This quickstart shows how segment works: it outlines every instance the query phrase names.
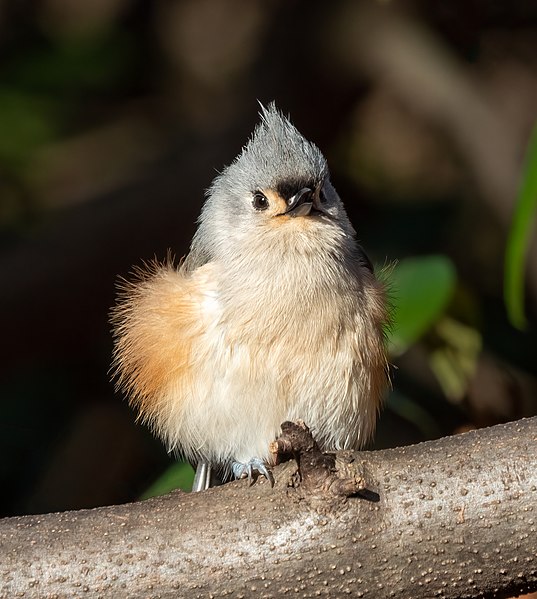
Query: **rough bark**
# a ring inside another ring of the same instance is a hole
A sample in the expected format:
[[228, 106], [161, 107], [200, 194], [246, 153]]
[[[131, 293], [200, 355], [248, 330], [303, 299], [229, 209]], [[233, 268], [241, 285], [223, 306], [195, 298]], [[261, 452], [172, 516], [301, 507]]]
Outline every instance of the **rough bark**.
[[13, 517], [0, 522], [1, 564], [0, 597], [23, 597], [200, 597], [219, 596], [248, 597], [316, 596], [395, 597], [505, 597], [537, 589], [537, 417], [401, 449], [359, 453], [339, 452], [335, 458], [319, 456], [313, 446], [300, 448], [300, 476], [294, 460], [275, 469], [276, 487], [260, 479], [251, 487], [243, 480], [193, 495], [180, 492], [134, 504], [40, 516]]

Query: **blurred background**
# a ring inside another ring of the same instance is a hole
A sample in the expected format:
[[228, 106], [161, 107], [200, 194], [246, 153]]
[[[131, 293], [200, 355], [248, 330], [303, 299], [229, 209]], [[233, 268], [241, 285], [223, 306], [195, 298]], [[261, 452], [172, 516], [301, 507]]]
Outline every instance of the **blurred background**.
[[[513, 215], [518, 197], [537, 166], [526, 158], [537, 109], [537, 4], [528, 0], [387, 1], [219, 0], [44, 0], [36, 2], [0, 0], [0, 516], [36, 513], [126, 502], [144, 495], [174, 461], [141, 424], [108, 379], [112, 345], [108, 315], [114, 301], [116, 281], [144, 259], [164, 258], [169, 247], [179, 258], [187, 252], [206, 189], [217, 171], [236, 156], [257, 122], [258, 101], [274, 101], [327, 156], [335, 183], [363, 245], [389, 282], [396, 321], [390, 341], [394, 386], [381, 417], [374, 447], [398, 446], [537, 414], [536, 346], [537, 244], [528, 242], [534, 211], [525, 209], [513, 234]], [[509, 262], [514, 274], [514, 306], [508, 312], [504, 299], [506, 248], [511, 237], [520, 241]], [[176, 468], [165, 485], [187, 484]]]

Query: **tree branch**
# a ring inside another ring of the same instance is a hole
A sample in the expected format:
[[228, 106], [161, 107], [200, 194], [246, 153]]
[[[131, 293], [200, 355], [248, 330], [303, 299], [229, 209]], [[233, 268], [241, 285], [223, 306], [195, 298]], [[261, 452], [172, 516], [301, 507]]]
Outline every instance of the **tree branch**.
[[314, 446], [301, 450], [299, 475], [294, 460], [275, 469], [276, 486], [272, 489], [263, 479], [250, 488], [244, 480], [193, 495], [177, 492], [158, 498], [133, 504], [57, 514], [11, 518], [0, 522], [1, 571], [0, 597], [16, 597], [206, 597], [214, 595], [280, 597], [288, 593], [302, 597], [324, 596], [387, 597], [505, 597], [537, 589], [537, 417], [405, 448], [363, 453], [340, 452], [334, 457], [316, 459]]

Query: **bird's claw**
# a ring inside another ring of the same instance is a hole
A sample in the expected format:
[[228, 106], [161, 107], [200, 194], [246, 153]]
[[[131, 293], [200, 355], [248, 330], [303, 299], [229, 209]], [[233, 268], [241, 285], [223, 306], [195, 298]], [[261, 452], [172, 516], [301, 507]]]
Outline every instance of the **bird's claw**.
[[248, 478], [249, 486], [253, 484], [257, 478], [258, 474], [264, 476], [269, 482], [272, 488], [274, 485], [274, 478], [272, 472], [260, 458], [251, 458], [247, 463], [238, 462], [234, 462], [231, 468], [236, 479]]

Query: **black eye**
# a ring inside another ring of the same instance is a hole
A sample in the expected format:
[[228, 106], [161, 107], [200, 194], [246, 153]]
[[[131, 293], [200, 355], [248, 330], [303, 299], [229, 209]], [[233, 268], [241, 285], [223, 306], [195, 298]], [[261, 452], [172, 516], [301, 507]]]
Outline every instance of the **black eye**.
[[319, 192], [319, 200], [321, 204], [325, 204], [327, 202], [327, 198], [325, 193], [324, 188], [321, 188]]
[[269, 207], [269, 202], [267, 198], [264, 194], [260, 192], [256, 192], [253, 197], [253, 199], [252, 203], [255, 209], [260, 211], [265, 210]]

